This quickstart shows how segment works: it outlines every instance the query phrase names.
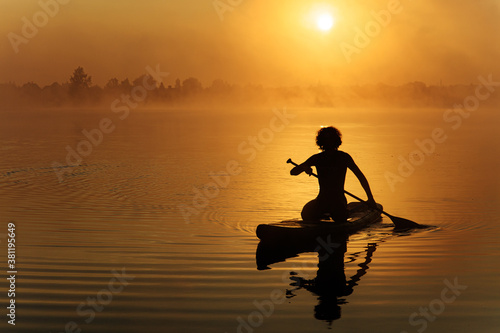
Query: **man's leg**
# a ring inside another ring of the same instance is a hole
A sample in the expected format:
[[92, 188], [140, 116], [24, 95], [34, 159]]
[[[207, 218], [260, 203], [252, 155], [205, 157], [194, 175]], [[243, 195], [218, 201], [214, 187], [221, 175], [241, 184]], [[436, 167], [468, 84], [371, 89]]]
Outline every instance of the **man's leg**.
[[333, 220], [337, 223], [347, 223], [348, 213], [347, 207], [342, 205], [343, 206], [338, 206], [333, 209], [330, 213], [332, 217]]
[[303, 221], [317, 221], [321, 220], [323, 214], [320, 209], [320, 206], [316, 198], [307, 203], [303, 208], [301, 214]]

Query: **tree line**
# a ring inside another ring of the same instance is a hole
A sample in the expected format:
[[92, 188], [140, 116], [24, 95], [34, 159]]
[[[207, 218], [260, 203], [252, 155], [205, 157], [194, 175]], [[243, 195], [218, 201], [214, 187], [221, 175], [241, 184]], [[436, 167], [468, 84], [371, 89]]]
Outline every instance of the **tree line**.
[[[37, 107], [104, 106], [124, 94], [130, 94], [133, 88], [142, 85], [146, 78], [154, 88], [149, 91], [143, 103], [146, 106], [155, 104], [175, 107], [192, 104], [201, 104], [207, 106], [226, 104], [235, 105], [275, 105], [280, 102], [289, 105], [323, 107], [350, 106], [369, 106], [375, 103], [394, 107], [450, 107], [463, 101], [464, 97], [474, 94], [476, 85], [428, 85], [422, 82], [412, 82], [398, 86], [379, 84], [340, 86], [325, 85], [320, 83], [306, 87], [293, 86], [285, 87], [264, 87], [260, 85], [241, 85], [231, 84], [218, 78], [205, 88], [199, 79], [192, 77], [182, 80], [176, 79], [174, 84], [165, 86], [163, 82], [155, 82], [153, 78], [143, 75], [131, 81], [127, 78], [122, 81], [112, 77], [103, 87], [93, 84], [92, 78], [80, 65], [73, 72], [66, 83], [55, 83], [42, 87], [32, 81], [19, 85], [12, 83], [0, 84], [0, 107], [6, 108], [27, 107]], [[493, 98], [494, 102], [499, 100], [498, 94]]]

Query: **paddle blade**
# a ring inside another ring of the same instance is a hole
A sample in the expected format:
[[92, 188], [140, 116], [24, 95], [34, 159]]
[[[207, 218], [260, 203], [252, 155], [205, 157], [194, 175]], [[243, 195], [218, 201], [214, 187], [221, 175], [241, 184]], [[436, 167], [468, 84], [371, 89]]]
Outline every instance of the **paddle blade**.
[[395, 229], [402, 230], [412, 229], [419, 228], [424, 228], [424, 226], [410, 220], [403, 218], [390, 215], [387, 214], [387, 215], [395, 225]]

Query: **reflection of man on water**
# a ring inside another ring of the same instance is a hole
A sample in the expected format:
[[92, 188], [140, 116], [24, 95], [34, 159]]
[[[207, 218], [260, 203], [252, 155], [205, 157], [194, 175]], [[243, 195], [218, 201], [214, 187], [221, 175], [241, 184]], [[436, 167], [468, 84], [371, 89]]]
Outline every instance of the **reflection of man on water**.
[[342, 297], [352, 294], [354, 288], [362, 276], [365, 275], [373, 253], [376, 249], [376, 244], [372, 243], [367, 246], [365, 261], [357, 266], [361, 268], [347, 281], [344, 268], [344, 255], [347, 249], [347, 241], [343, 240], [337, 244], [341, 245], [333, 250], [322, 248], [318, 250], [319, 261], [317, 275], [314, 279], [306, 279], [293, 275], [289, 278], [294, 281], [291, 285], [296, 287], [294, 291], [303, 288], [318, 296], [319, 303], [315, 308], [315, 319], [324, 320], [330, 323], [334, 320], [341, 318], [341, 311], [340, 304], [344, 304], [347, 302]]

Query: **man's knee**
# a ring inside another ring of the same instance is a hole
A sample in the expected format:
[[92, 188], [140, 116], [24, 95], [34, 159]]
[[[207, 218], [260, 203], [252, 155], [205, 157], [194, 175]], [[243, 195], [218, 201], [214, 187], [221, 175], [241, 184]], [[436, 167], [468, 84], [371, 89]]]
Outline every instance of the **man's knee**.
[[316, 200], [313, 200], [309, 202], [303, 207], [301, 214], [302, 219], [306, 221], [307, 220], [319, 220], [321, 215], [319, 211], [318, 210], [318, 205]]

